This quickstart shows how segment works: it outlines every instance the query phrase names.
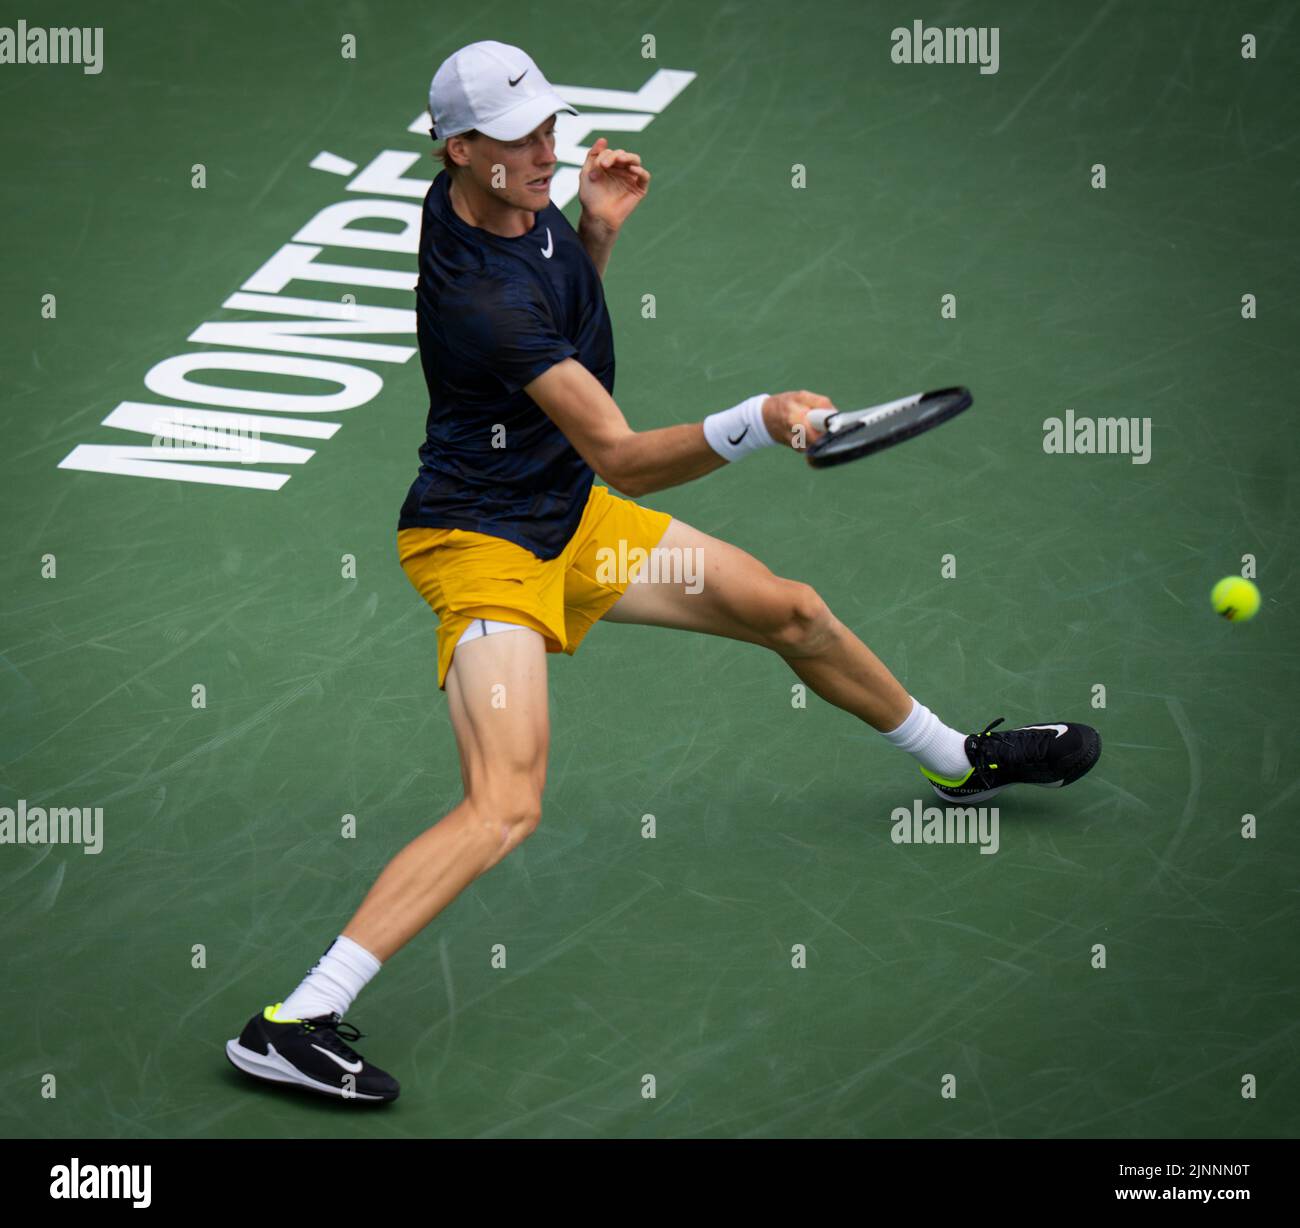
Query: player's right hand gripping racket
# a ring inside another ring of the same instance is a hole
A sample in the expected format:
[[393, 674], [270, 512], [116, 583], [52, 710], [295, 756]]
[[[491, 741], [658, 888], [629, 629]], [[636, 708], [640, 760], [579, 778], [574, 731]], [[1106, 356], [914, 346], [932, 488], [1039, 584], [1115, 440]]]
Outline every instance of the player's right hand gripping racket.
[[815, 427], [826, 432], [807, 449], [807, 461], [813, 468], [825, 468], [868, 456], [927, 431], [969, 408], [974, 398], [965, 387], [952, 387], [946, 389], [913, 395], [869, 408], [853, 411], [811, 411], [809, 417]]

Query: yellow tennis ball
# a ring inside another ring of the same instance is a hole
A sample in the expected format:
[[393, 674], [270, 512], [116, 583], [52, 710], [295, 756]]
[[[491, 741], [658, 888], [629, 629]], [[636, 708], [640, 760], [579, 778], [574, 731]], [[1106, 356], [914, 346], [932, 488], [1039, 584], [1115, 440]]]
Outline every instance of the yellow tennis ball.
[[1216, 612], [1230, 621], [1245, 621], [1253, 617], [1259, 609], [1261, 598], [1257, 586], [1251, 581], [1240, 576], [1228, 576], [1219, 581], [1212, 590], [1212, 603]]

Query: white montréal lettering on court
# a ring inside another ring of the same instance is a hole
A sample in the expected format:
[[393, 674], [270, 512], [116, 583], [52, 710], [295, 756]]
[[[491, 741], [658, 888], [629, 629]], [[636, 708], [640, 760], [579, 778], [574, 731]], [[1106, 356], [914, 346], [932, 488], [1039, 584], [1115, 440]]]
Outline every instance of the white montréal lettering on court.
[[[417, 318], [413, 309], [356, 303], [350, 288], [341, 302], [284, 295], [293, 282], [411, 293], [423, 206], [430, 179], [406, 176], [425, 154], [386, 148], [359, 170], [343, 190], [365, 196], [336, 202], [319, 211], [222, 304], [224, 310], [292, 317], [280, 321], [206, 321], [187, 338], [196, 345], [237, 348], [192, 351], [165, 358], [144, 374], [145, 387], [169, 403], [121, 402], [100, 425], [132, 433], [135, 442], [78, 443], [58, 464], [63, 469], [261, 490], [280, 490], [292, 474], [259, 465], [300, 466], [315, 456], [315, 449], [261, 440], [264, 433], [329, 440], [343, 423], [315, 419], [309, 415], [342, 413], [374, 402], [384, 387], [383, 375], [359, 363], [405, 364], [419, 352], [414, 346], [371, 340], [372, 336], [414, 335]], [[574, 106], [596, 108], [576, 117], [561, 113], [556, 120], [558, 170], [552, 179], [551, 200], [560, 209], [577, 195], [579, 170], [588, 152], [580, 144], [593, 130], [642, 131], [695, 77], [694, 72], [658, 69], [637, 92], [557, 85], [557, 92]], [[410, 269], [394, 269], [359, 263], [332, 263], [319, 259], [324, 247], [391, 253], [412, 258]], [[301, 381], [296, 392], [274, 392], [249, 386], [249, 373]], [[353, 165], [349, 160], [321, 150], [310, 165], [333, 175]], [[406, 130], [427, 139], [430, 121], [426, 111]], [[332, 387], [325, 393], [307, 390], [320, 381]], [[220, 381], [223, 372], [235, 373], [228, 387]]]

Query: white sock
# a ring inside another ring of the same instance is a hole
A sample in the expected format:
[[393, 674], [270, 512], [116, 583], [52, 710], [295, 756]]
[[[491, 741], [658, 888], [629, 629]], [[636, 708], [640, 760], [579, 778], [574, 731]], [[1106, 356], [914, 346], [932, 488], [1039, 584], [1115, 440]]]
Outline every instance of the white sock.
[[367, 983], [379, 970], [382, 964], [375, 956], [351, 939], [340, 934], [305, 979], [281, 1005], [276, 1014], [281, 1019], [309, 1019], [334, 1013], [342, 1017]]
[[960, 779], [968, 774], [972, 766], [965, 752], [965, 735], [945, 725], [928, 709], [913, 697], [913, 706], [909, 715], [899, 727], [881, 735], [890, 743], [911, 754], [928, 770], [947, 779]]

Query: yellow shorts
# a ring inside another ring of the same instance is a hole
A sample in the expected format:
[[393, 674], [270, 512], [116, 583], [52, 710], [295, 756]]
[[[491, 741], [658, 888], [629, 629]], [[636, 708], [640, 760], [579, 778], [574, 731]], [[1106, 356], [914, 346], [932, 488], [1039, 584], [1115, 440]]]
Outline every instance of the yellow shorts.
[[[606, 487], [593, 484], [580, 523], [559, 557], [543, 561], [523, 547], [499, 537], [458, 529], [415, 527], [397, 531], [399, 561], [412, 584], [438, 615], [438, 685], [443, 690], [454, 650], [465, 627], [475, 618], [497, 619], [533, 628], [544, 636], [547, 652], [573, 654], [588, 631], [620, 597], [646, 556], [659, 543], [672, 517], [612, 494]], [[621, 574], [620, 560], [627, 561], [626, 574]]]

